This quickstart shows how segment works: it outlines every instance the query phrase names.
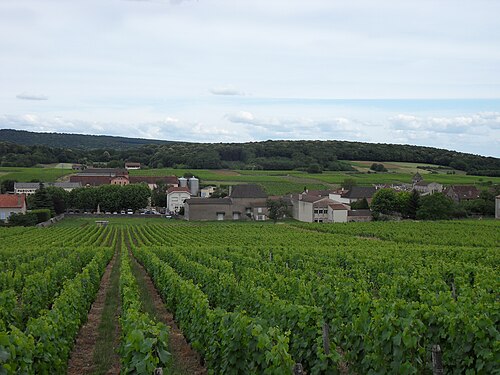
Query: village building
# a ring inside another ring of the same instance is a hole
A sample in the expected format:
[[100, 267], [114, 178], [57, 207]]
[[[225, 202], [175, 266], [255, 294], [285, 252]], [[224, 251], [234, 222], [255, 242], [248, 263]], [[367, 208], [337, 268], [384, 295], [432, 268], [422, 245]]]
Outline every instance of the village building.
[[171, 187], [179, 187], [179, 179], [175, 176], [130, 176], [128, 170], [124, 169], [106, 168], [90, 168], [79, 172], [74, 175], [70, 176], [70, 182], [79, 183], [83, 186], [97, 186], [110, 184], [123, 186], [129, 184], [146, 183], [151, 190], [155, 189], [160, 184]]
[[216, 187], [214, 186], [209, 186], [202, 188], [200, 191], [200, 197], [203, 198], [207, 198], [211, 197], [214, 193], [216, 189]]
[[412, 178], [412, 183], [413, 185], [423, 180], [423, 178], [420, 174], [420, 173], [417, 172]]
[[[74, 175], [70, 176], [70, 182], [79, 182], [83, 186], [98, 186], [107, 184], [111, 184], [114, 179], [117, 184], [123, 184], [123, 179], [128, 179], [128, 171], [124, 169], [112, 168], [89, 168], [79, 172]], [[122, 179], [117, 179], [118, 177], [122, 177]]]
[[231, 189], [229, 197], [223, 198], [193, 198], [185, 201], [184, 219], [188, 220], [257, 220], [262, 221], [268, 219], [268, 214], [267, 201], [268, 197], [264, 190], [258, 185], [253, 184], [235, 186]]
[[140, 183], [144, 183], [148, 184], [149, 188], [153, 190], [161, 184], [165, 186], [172, 187], [179, 187], [179, 179], [175, 176], [129, 176], [129, 182], [132, 184]]
[[[30, 195], [35, 194], [36, 190], [38, 190], [40, 186], [40, 183], [19, 183], [15, 182], [14, 185], [14, 194], [21, 194]], [[81, 183], [77, 182], [50, 182], [41, 184], [45, 187], [54, 187], [61, 188], [68, 192], [72, 191], [73, 189], [81, 187]]]
[[258, 215], [260, 220], [267, 220], [267, 201], [268, 195], [262, 188], [262, 187], [256, 184], [241, 184], [233, 187], [230, 192], [229, 197], [231, 198], [233, 209], [241, 213], [251, 219], [255, 219]]
[[348, 222], [365, 222], [372, 221], [372, 214], [371, 210], [367, 209], [359, 209], [357, 210], [350, 210], [348, 213]]
[[86, 166], [82, 164], [72, 164], [72, 170], [79, 170], [77, 171], [83, 170], [87, 167]]
[[292, 215], [294, 219], [304, 222], [316, 222], [321, 223], [332, 222], [347, 222], [347, 214], [350, 209], [351, 208], [347, 205], [323, 196], [311, 195], [307, 193], [303, 193], [291, 196], [292, 210]]
[[439, 192], [439, 193], [443, 192], [443, 185], [439, 183], [435, 182], [428, 182], [421, 180], [413, 185], [413, 188], [422, 195], [427, 195]]
[[467, 201], [479, 198], [481, 191], [474, 186], [470, 185], [454, 185], [445, 189], [444, 194], [452, 199], [456, 202], [460, 202]]
[[220, 221], [229, 220], [241, 220], [241, 212], [232, 210], [232, 198], [226, 197], [224, 198], [193, 198], [186, 201], [184, 205], [184, 219], [191, 221], [207, 221], [216, 220]]
[[18, 214], [19, 213], [25, 214], [27, 209], [26, 202], [26, 198], [24, 194], [0, 194], [0, 221], [8, 221], [9, 217], [14, 213]]
[[125, 165], [125, 169], [130, 170], [140, 170], [141, 168], [141, 163], [133, 162], [126, 162]]
[[329, 194], [329, 198], [340, 203], [346, 204], [350, 204], [359, 200], [366, 199], [369, 204], [371, 202], [372, 198], [376, 191], [376, 188], [372, 186], [366, 187], [357, 186], [353, 186], [350, 190], [343, 190], [335, 192]]
[[127, 176], [117, 176], [112, 178], [111, 177], [110, 184], [113, 185], [117, 185], [124, 186], [129, 184], [129, 180]]
[[172, 187], [167, 190], [167, 212], [178, 213], [184, 205], [185, 201], [191, 198], [190, 190], [186, 187]]

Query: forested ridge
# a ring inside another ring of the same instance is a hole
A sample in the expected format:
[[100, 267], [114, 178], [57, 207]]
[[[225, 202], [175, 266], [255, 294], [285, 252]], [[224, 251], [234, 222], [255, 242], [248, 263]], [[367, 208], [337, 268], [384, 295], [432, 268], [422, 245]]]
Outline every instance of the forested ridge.
[[[435, 148], [409, 145], [382, 144], [342, 141], [273, 141], [238, 143], [198, 143], [176, 142], [152, 145], [155, 141], [112, 137], [114, 141], [104, 146], [102, 142], [92, 141], [102, 136], [77, 135], [83, 139], [89, 139], [80, 147], [70, 146], [74, 135], [58, 134], [61, 140], [68, 139], [66, 146], [53, 147], [47, 144], [35, 145], [24, 145], [6, 141], [4, 130], [0, 130], [0, 156], [1, 166], [30, 166], [60, 162], [89, 164], [93, 162], [104, 162], [111, 166], [122, 166], [125, 161], [139, 162], [151, 168], [176, 167], [211, 169], [227, 168], [244, 169], [288, 170], [314, 167], [315, 171], [328, 170], [351, 170], [351, 166], [343, 160], [393, 161], [443, 165], [473, 174], [493, 176], [500, 176], [500, 159]], [[45, 141], [42, 133], [19, 132], [19, 134], [29, 134], [31, 138], [38, 137], [41, 144]], [[122, 138], [130, 148], [124, 148], [125, 142], [120, 146], [115, 145]], [[144, 140], [151, 144], [141, 144]], [[94, 148], [88, 146], [94, 142]], [[17, 141], [21, 143], [22, 137]]]

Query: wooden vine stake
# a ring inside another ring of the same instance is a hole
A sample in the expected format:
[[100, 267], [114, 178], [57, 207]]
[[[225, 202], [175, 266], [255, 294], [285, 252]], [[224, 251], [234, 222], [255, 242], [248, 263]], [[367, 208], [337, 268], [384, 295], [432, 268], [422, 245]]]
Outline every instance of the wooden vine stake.
[[432, 350], [432, 357], [433, 375], [443, 375], [444, 373], [442, 359], [442, 353], [441, 349], [439, 345], [433, 345]]
[[323, 345], [325, 354], [328, 355], [330, 352], [329, 330], [329, 327], [327, 323], [324, 323], [323, 326]]

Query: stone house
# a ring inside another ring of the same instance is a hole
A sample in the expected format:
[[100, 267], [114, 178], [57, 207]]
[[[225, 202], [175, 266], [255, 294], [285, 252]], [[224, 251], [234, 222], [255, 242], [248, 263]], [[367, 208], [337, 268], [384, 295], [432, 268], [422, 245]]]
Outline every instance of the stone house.
[[458, 202], [467, 201], [479, 198], [481, 191], [474, 186], [470, 185], [454, 185], [449, 187], [444, 191], [445, 195], [449, 197], [458, 203]]
[[443, 185], [439, 183], [435, 182], [427, 182], [422, 180], [414, 184], [414, 189], [422, 195], [427, 195], [443, 191]]
[[207, 221], [216, 220], [220, 221], [229, 220], [241, 220], [241, 212], [233, 210], [232, 202], [231, 198], [227, 197], [225, 198], [193, 198], [185, 201], [184, 206], [184, 219], [191, 221]]

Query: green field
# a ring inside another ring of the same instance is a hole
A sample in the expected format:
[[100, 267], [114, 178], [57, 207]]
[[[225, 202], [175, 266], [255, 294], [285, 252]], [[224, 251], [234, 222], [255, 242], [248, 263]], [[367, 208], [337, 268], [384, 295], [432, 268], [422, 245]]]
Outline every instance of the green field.
[[[86, 363], [98, 363], [105, 374], [111, 364], [91, 353], [108, 348], [108, 356], [116, 356], [123, 373], [151, 373], [155, 367], [163, 367], [166, 374], [188, 375], [189, 371], [172, 371], [171, 351], [174, 363], [182, 363], [185, 352], [175, 350], [169, 339], [169, 331], [156, 311], [158, 303], [171, 312], [185, 337], [202, 357], [208, 373], [291, 374], [294, 363], [301, 363], [308, 374], [432, 374], [432, 347], [439, 344], [443, 354], [444, 373], [495, 373], [498, 367], [500, 264], [500, 220], [421, 222], [387, 222], [332, 224], [230, 222], [202, 223], [146, 218], [113, 217], [106, 228], [96, 227], [95, 218], [68, 218], [50, 228], [0, 228], [0, 371], [7, 374], [24, 373], [65, 373], [69, 357], [81, 355], [81, 347], [75, 339], [100, 288], [100, 279], [106, 268], [112, 267], [116, 282], [115, 289], [107, 289], [106, 300], [116, 298], [122, 302], [107, 313], [111, 317], [118, 313], [120, 317], [106, 323], [109, 336], [101, 335], [86, 350]], [[161, 298], [152, 303], [149, 289], [141, 286], [149, 275]]]
[[62, 177], [72, 173], [72, 169], [48, 168], [33, 168], [11, 167], [0, 167], [0, 181], [9, 179], [11, 180], [15, 180], [18, 182], [29, 182], [33, 180], [36, 180], [44, 182], [54, 182]]
[[[413, 173], [402, 173], [402, 171], [409, 170], [414, 167], [411, 163], [391, 163], [400, 165], [396, 172], [378, 173], [352, 172], [324, 172], [320, 174], [310, 174], [300, 171], [220, 170], [175, 169], [171, 168], [134, 170], [130, 171], [131, 176], [162, 176], [175, 175], [180, 177], [186, 173], [192, 173], [200, 179], [202, 185], [211, 185], [224, 186], [249, 183], [259, 183], [271, 196], [303, 191], [304, 187], [310, 190], [320, 190], [338, 187], [346, 179], [354, 179], [358, 185], [386, 184], [395, 183], [411, 183]], [[46, 182], [53, 182], [73, 172], [69, 169], [49, 168], [31, 168], [1, 167], [0, 172], [0, 180], [11, 179], [21, 182], [28, 182], [34, 180], [38, 180]], [[424, 177], [425, 181], [441, 183], [445, 185], [462, 184], [500, 183], [500, 177], [490, 177], [472, 176], [460, 174], [432, 174], [424, 170], [418, 170]]]

